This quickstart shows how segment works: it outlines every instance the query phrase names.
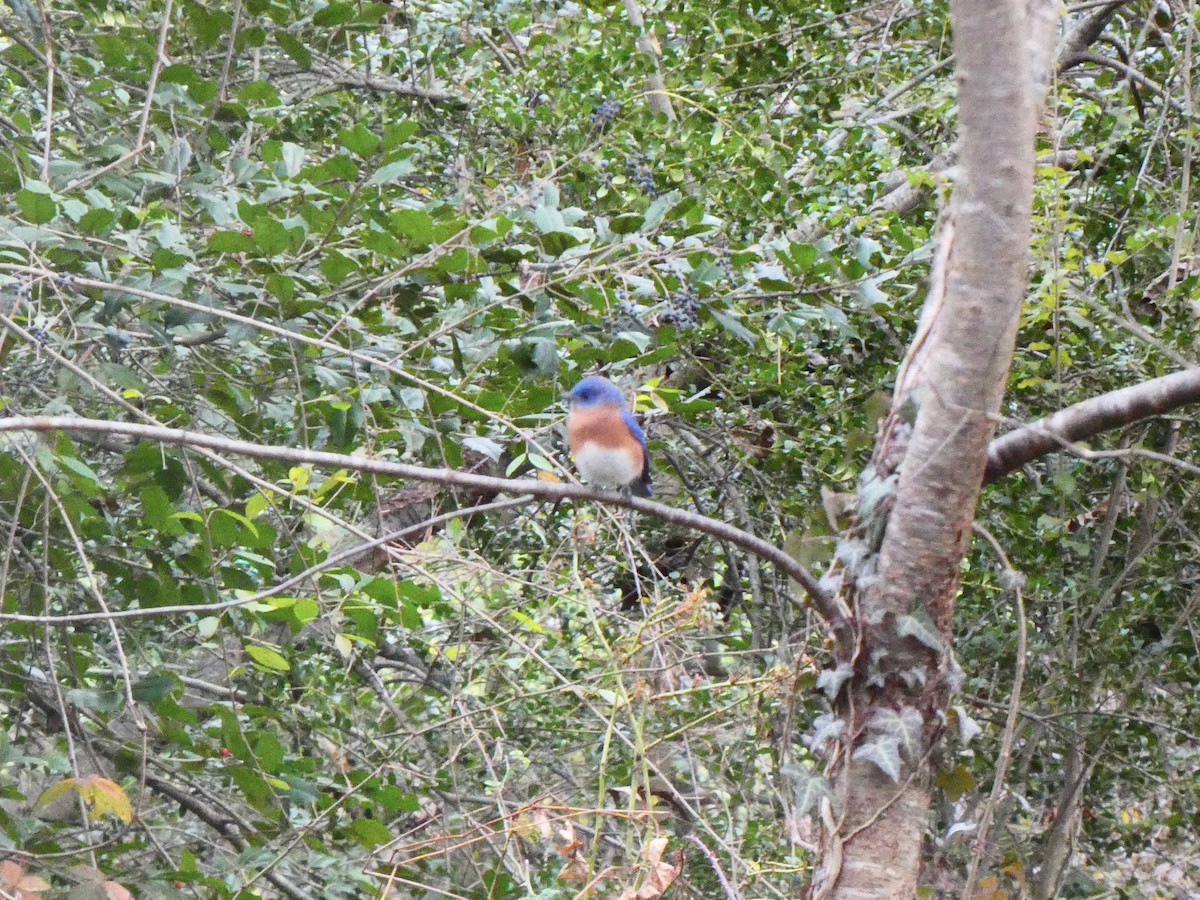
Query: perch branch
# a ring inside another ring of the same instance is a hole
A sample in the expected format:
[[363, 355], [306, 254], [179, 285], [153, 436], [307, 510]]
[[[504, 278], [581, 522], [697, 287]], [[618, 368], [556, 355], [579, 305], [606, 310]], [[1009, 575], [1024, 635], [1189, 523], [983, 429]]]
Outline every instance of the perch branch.
[[15, 416], [0, 419], [0, 433], [25, 432], [50, 432], [118, 434], [154, 442], [200, 448], [227, 454], [299, 464], [348, 469], [366, 473], [497, 493], [522, 494], [541, 499], [595, 501], [628, 508], [718, 538], [772, 563], [802, 586], [816, 612], [823, 617], [839, 649], [852, 647], [853, 633], [850, 613], [839, 599], [824, 592], [808, 569], [783, 550], [728, 523], [685, 510], [639, 498], [573, 484], [526, 479], [509, 479], [480, 475], [447, 468], [429, 468], [395, 462], [299, 448], [256, 444], [229, 438], [146, 424], [100, 420], [69, 416]]

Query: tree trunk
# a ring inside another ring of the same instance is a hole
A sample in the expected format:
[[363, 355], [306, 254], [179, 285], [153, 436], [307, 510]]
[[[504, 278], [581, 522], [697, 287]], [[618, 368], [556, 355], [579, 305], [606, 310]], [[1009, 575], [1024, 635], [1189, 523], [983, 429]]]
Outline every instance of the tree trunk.
[[917, 889], [936, 755], [956, 677], [951, 648], [953, 607], [991, 439], [1011, 359], [1027, 272], [1034, 161], [1034, 135], [1055, 20], [1049, 4], [988, 0], [951, 0], [957, 69], [960, 138], [956, 187], [938, 242], [929, 292], [914, 341], [899, 372], [892, 410], [861, 485], [857, 524], [839, 546], [843, 590], [855, 614], [860, 634], [852, 658], [841, 661], [835, 710], [844, 726], [834, 768], [834, 813], [825, 817], [821, 863], [814, 885], [814, 898], [911, 898]]

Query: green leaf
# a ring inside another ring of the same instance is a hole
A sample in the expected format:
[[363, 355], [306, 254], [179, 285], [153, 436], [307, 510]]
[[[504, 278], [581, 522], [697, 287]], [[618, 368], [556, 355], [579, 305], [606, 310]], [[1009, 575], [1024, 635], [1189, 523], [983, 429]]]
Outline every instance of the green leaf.
[[178, 536], [186, 533], [186, 529], [177, 516], [176, 511], [167, 494], [158, 484], [152, 483], [143, 486], [139, 493], [145, 522], [152, 528], [167, 535]]
[[372, 818], [361, 818], [353, 821], [349, 829], [353, 838], [365, 848], [370, 849], [390, 841], [393, 837], [392, 833], [383, 822]]
[[80, 231], [90, 234], [100, 234], [104, 232], [111, 226], [115, 219], [115, 215], [111, 210], [94, 208], [84, 214], [77, 223]]
[[234, 765], [226, 768], [226, 771], [249, 802], [257, 808], [262, 809], [267, 806], [273, 795], [269, 783], [255, 771], [244, 765]]
[[263, 217], [256, 221], [252, 230], [253, 240], [259, 251], [265, 256], [274, 256], [282, 253], [289, 248], [290, 241], [289, 234], [282, 224], [273, 218]]
[[[367, 180], [368, 185], [390, 184], [412, 173], [416, 168], [410, 159], [401, 159], [385, 165], [376, 170]], [[429, 226], [432, 230], [432, 221]]]
[[332, 285], [338, 285], [352, 272], [358, 268], [358, 264], [353, 260], [338, 251], [328, 251], [319, 263], [321, 271]]
[[196, 623], [197, 633], [203, 639], [207, 639], [213, 636], [218, 629], [220, 621], [219, 617], [215, 616], [209, 616], [201, 619]]
[[732, 315], [723, 312], [714, 308], [710, 308], [709, 313], [724, 329], [747, 344], [748, 346], [753, 347], [757, 345], [758, 340], [757, 336], [743, 325]]
[[256, 663], [266, 669], [277, 672], [285, 672], [290, 670], [290, 663], [278, 652], [265, 646], [253, 644], [246, 644], [244, 648], [248, 656]]
[[170, 673], [164, 673], [140, 678], [132, 684], [132, 695], [137, 702], [152, 703], [167, 696], [182, 686], [178, 678]]
[[609, 227], [614, 234], [629, 234], [637, 232], [642, 226], [645, 218], [640, 214], [632, 213], [634, 214], [624, 214], [617, 217], [610, 222]]
[[349, 3], [333, 2], [318, 10], [313, 17], [313, 23], [321, 27], [335, 27], [353, 21], [355, 14], [355, 7]]
[[260, 732], [254, 744], [254, 756], [261, 768], [266, 772], [277, 774], [282, 767], [285, 755], [283, 746], [273, 732], [266, 730]]
[[277, 88], [268, 81], [259, 80], [250, 82], [243, 87], [238, 93], [238, 99], [244, 103], [250, 104], [255, 103], [266, 106], [276, 106], [280, 104], [280, 96]]
[[303, 625], [315, 619], [320, 613], [320, 607], [316, 600], [309, 598], [299, 598], [292, 608], [294, 619], [299, 625]]
[[287, 55], [305, 69], [311, 67], [313, 60], [312, 54], [299, 39], [289, 33], [276, 29], [274, 36], [279, 45]]
[[256, 249], [256, 245], [252, 236], [240, 231], [216, 231], [208, 238], [207, 246], [210, 251], [216, 253], [253, 253]]
[[241, 729], [237, 715], [234, 711], [225, 706], [217, 706], [216, 712], [221, 721], [221, 740], [223, 745], [237, 759], [247, 762], [251, 760], [251, 752]]
[[361, 123], [357, 123], [353, 127], [345, 129], [339, 133], [338, 138], [340, 143], [350, 151], [362, 157], [369, 157], [378, 149], [380, 142], [379, 136]]
[[99, 493], [101, 486], [100, 476], [85, 463], [73, 457], [59, 454], [57, 461], [62, 468], [76, 476], [75, 480], [77, 484], [81, 483], [93, 491]]
[[164, 154], [162, 166], [163, 170], [177, 179], [181, 178], [188, 168], [193, 156], [193, 149], [185, 137], [179, 137], [170, 144]]
[[57, 207], [52, 197], [47, 193], [26, 189], [18, 192], [15, 198], [25, 219], [35, 225], [45, 224], [53, 220], [57, 214]]
[[410, 209], [401, 209], [392, 213], [389, 217], [393, 230], [406, 237], [419, 246], [427, 246], [433, 243], [433, 220], [428, 214], [420, 210]]

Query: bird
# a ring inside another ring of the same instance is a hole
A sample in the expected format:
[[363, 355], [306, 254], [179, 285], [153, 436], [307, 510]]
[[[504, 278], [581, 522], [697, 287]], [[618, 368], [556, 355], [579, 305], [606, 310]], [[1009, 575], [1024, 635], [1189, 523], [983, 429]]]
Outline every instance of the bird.
[[593, 375], [582, 379], [568, 392], [569, 410], [567, 421], [568, 442], [578, 472], [589, 483], [606, 488], [628, 488], [640, 497], [654, 495], [650, 485], [650, 461], [644, 433], [631, 412], [620, 390], [603, 376]]

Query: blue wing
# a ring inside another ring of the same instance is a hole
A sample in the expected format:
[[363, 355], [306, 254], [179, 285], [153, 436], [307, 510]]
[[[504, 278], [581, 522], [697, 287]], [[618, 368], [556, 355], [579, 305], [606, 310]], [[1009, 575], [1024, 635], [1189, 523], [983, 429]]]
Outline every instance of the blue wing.
[[632, 435], [636, 437], [641, 446], [643, 453], [643, 468], [640, 483], [640, 487], [645, 490], [646, 495], [654, 495], [650, 485], [650, 458], [644, 432], [629, 409], [622, 406], [621, 413], [622, 420]]

